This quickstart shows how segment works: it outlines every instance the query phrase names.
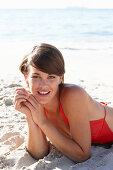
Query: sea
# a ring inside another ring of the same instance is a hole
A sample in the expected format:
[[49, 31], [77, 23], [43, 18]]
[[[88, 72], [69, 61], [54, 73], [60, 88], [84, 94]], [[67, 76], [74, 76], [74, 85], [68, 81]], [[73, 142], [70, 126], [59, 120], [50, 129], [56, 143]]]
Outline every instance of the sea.
[[89, 79], [96, 80], [103, 80], [109, 77], [112, 79], [113, 71], [113, 9], [98, 9], [76, 8], [67, 8], [63, 9], [0, 9], [0, 75], [7, 75], [11, 74], [16, 75], [20, 74], [18, 68], [22, 58], [33, 46], [42, 43], [48, 43], [56, 46], [63, 54], [66, 64], [66, 80], [73, 82], [78, 79], [85, 80]]

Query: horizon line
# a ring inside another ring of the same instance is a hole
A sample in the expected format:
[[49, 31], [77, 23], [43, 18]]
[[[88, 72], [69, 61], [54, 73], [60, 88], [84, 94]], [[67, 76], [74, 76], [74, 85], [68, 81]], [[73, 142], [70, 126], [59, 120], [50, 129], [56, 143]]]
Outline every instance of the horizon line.
[[74, 6], [76, 7], [66, 7], [58, 8], [60, 7], [56, 8], [52, 7], [51, 8], [45, 7], [46, 8], [42, 7], [38, 8], [33, 7], [29, 8], [20, 8], [16, 7], [12, 8], [9, 7], [3, 8], [0, 7], [0, 11], [2, 8], [3, 10], [7, 9], [11, 9], [11, 10], [15, 9], [15, 10], [19, 9], [20, 11], [20, 9], [25, 10], [29, 9], [27, 10], [32, 9], [45, 9], [43, 10], [48, 9], [60, 9], [58, 10], [63, 9], [90, 9], [103, 10], [113, 10], [113, 6], [112, 8], [100, 8], [96, 7], [98, 8], [94, 7], [95, 8], [89, 7], [78, 7]]

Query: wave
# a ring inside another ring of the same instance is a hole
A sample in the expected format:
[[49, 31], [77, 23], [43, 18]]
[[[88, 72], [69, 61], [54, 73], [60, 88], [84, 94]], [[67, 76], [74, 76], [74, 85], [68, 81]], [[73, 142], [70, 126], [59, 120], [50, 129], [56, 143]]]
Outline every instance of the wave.
[[101, 32], [97, 31], [95, 32], [84, 32], [83, 34], [87, 36], [104, 36], [102, 37], [107, 36], [105, 37], [109, 36], [112, 36], [113, 38], [113, 32], [107, 31], [99, 31]]
[[96, 47], [92, 48], [83, 47], [79, 48], [75, 48], [65, 47], [59, 49], [63, 50], [68, 50], [73, 51], [77, 51], [81, 50], [79, 51], [83, 50], [94, 51], [107, 50], [112, 50], [113, 48], [113, 47], [109, 46], [111, 47], [107, 47], [101, 48], [103, 47], [98, 48], [94, 48]]

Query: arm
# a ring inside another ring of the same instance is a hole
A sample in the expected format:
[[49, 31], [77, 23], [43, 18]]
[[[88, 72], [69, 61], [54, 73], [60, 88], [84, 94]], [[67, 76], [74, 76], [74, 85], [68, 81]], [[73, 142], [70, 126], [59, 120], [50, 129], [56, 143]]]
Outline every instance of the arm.
[[90, 127], [88, 105], [89, 107], [89, 95], [81, 88], [77, 86], [73, 86], [75, 87], [68, 88], [64, 88], [63, 92], [62, 93], [62, 105], [64, 112], [66, 115], [68, 119], [70, 126], [70, 132], [73, 140], [77, 145], [79, 147], [79, 151], [81, 151], [76, 154], [76, 148], [74, 147], [72, 148], [74, 152], [77, 157], [78, 161], [82, 161], [88, 159], [89, 155], [90, 155], [91, 141], [91, 134]]
[[35, 159], [39, 159], [44, 157], [45, 156], [49, 153], [49, 144], [44, 133], [42, 131], [34, 122], [33, 119], [32, 121], [30, 117], [30, 120], [27, 116], [28, 128], [28, 135], [27, 142], [26, 146], [28, 151]]
[[26, 119], [28, 124], [28, 135], [27, 144], [26, 146], [28, 151], [34, 158], [38, 159], [42, 158], [46, 155], [48, 154], [49, 150], [49, 145], [47, 141], [46, 137], [42, 131], [35, 123], [32, 118], [31, 112], [27, 106], [25, 104], [26, 100], [28, 97], [28, 92], [24, 89], [17, 89], [15, 93], [14, 101], [15, 109], [19, 111], [20, 112], [24, 113], [26, 115]]
[[[71, 159], [77, 162], [80, 162], [85, 160], [88, 159], [90, 151], [91, 144], [90, 129], [87, 113], [87, 95], [80, 91], [81, 92], [76, 92], [76, 93], [77, 94], [73, 95], [75, 93], [73, 89], [69, 94], [63, 95], [64, 97], [65, 95], [66, 101], [64, 98], [64, 103], [66, 112], [70, 114], [67, 115], [69, 120], [70, 126], [71, 138], [69, 138], [60, 133], [52, 123], [48, 120], [46, 118], [44, 115], [43, 111], [39, 112], [38, 111], [38, 116], [36, 110], [38, 110], [36, 104], [31, 101], [31, 99], [29, 99], [30, 103], [32, 103], [32, 107], [29, 103], [27, 103], [28, 107], [32, 110], [32, 114], [34, 122], [41, 128], [44, 133], [58, 149], [65, 155]], [[75, 101], [75, 103], [72, 102]], [[76, 106], [75, 104], [76, 102]]]
[[60, 150], [61, 152], [72, 160], [76, 162], [81, 162], [87, 160], [89, 157], [89, 152], [85, 152], [83, 149], [73, 138], [71, 139], [61, 134], [51, 123], [51, 122], [48, 121], [42, 125], [40, 125], [40, 126], [43, 131], [48, 137], [52, 142], [56, 148]]

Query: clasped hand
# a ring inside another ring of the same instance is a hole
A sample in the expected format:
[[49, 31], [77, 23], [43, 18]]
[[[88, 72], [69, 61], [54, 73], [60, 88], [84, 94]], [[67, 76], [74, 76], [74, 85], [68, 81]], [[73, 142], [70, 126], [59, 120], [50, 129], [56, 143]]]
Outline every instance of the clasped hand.
[[35, 123], [39, 126], [44, 123], [45, 120], [46, 122], [46, 117], [44, 113], [44, 110], [43, 105], [39, 104], [35, 97], [30, 92], [23, 88], [19, 88], [21, 89], [16, 89], [14, 99], [14, 103], [15, 109], [22, 113], [24, 113], [27, 117], [31, 117]]

